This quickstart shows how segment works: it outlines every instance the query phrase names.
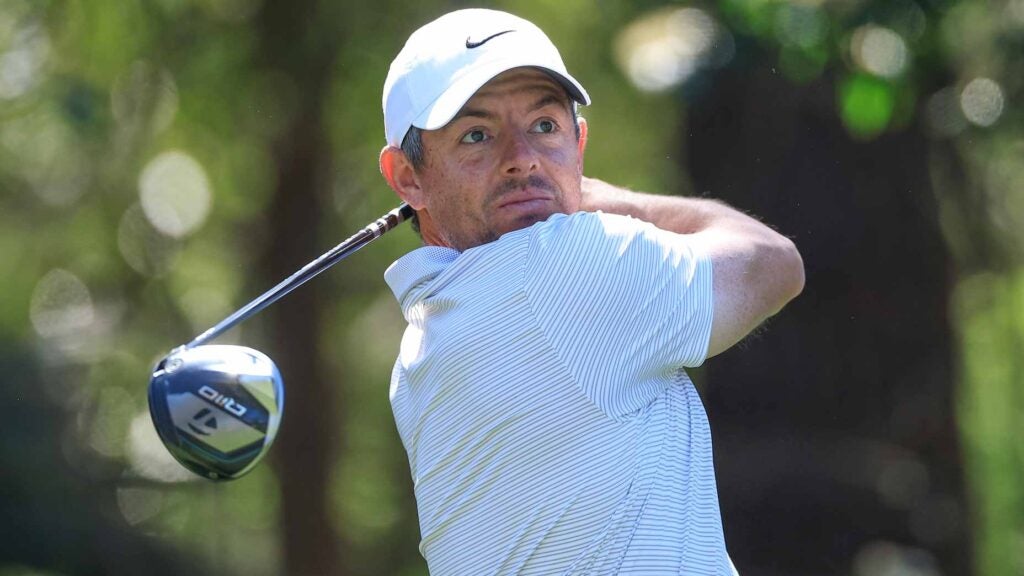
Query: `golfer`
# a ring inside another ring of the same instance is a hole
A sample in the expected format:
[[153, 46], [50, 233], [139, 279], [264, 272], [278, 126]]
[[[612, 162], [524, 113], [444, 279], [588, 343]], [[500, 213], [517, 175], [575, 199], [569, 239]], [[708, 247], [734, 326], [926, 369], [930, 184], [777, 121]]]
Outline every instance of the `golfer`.
[[387, 144], [380, 156], [380, 169], [395, 193], [414, 208], [424, 245], [397, 260], [385, 274], [408, 323], [391, 378], [390, 401], [413, 476], [421, 535], [420, 549], [432, 575], [536, 574], [735, 575], [723, 538], [708, 421], [700, 399], [685, 370], [732, 346], [803, 289], [802, 258], [790, 241], [759, 222], [716, 201], [640, 194], [582, 177], [588, 126], [575, 109], [591, 102], [581, 83], [568, 73], [556, 48], [536, 25], [507, 13], [474, 9], [451, 12], [414, 32], [392, 64], [382, 93]]

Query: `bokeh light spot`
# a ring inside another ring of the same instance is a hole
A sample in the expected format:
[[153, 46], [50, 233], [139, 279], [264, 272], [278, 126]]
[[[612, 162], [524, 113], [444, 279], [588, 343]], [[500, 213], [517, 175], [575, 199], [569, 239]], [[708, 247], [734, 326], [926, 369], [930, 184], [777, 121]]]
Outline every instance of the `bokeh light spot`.
[[71, 205], [81, 196], [90, 177], [88, 163], [83, 153], [81, 142], [62, 116], [53, 108], [38, 107], [27, 114], [11, 114], [0, 122], [0, 153], [10, 156], [5, 166], [10, 174], [19, 176], [43, 202], [60, 207]]
[[976, 78], [967, 84], [961, 93], [960, 104], [965, 117], [971, 122], [979, 126], [986, 127], [993, 125], [1002, 114], [1004, 105], [1003, 92], [999, 84], [989, 78]]
[[164, 274], [172, 265], [178, 254], [178, 246], [174, 240], [157, 232], [148, 221], [140, 205], [136, 204], [128, 208], [122, 216], [118, 229], [118, 247], [123, 258], [132, 268], [142, 275], [155, 277]]
[[128, 487], [118, 487], [116, 495], [117, 503], [122, 515], [130, 525], [137, 525], [156, 516], [161, 511], [163, 503], [163, 496], [160, 491], [152, 489]]
[[43, 276], [34, 289], [30, 304], [30, 318], [36, 333], [45, 338], [52, 338], [68, 336], [82, 331], [91, 325], [95, 318], [95, 311], [89, 290], [79, 278], [66, 270], [54, 269]]
[[114, 119], [123, 126], [130, 127], [147, 123], [154, 134], [162, 131], [171, 125], [177, 112], [179, 104], [178, 89], [170, 72], [163, 68], [156, 67], [144, 61], [137, 61], [115, 80], [110, 94], [111, 110]]
[[13, 37], [7, 50], [0, 54], [0, 99], [13, 99], [23, 95], [33, 88], [39, 82], [39, 77], [50, 51], [50, 42], [42, 27], [35, 24], [28, 24], [18, 29], [16, 24], [11, 32]]
[[152, 422], [149, 412], [145, 411], [136, 415], [131, 421], [127, 437], [127, 452], [128, 460], [133, 471], [142, 477], [163, 482], [171, 483], [198, 480], [198, 476], [190, 472], [174, 459], [162, 443]]
[[905, 42], [901, 36], [891, 29], [878, 26], [868, 25], [857, 29], [854, 33], [851, 42], [851, 53], [855, 62], [865, 71], [886, 78], [894, 78], [903, 73], [906, 67], [908, 58], [908, 51]]
[[883, 501], [893, 508], [908, 510], [925, 496], [928, 490], [930, 482], [928, 469], [919, 459], [911, 457], [891, 459], [879, 468], [876, 480], [876, 488]]
[[711, 16], [698, 8], [671, 8], [650, 13], [631, 23], [618, 38], [617, 51], [620, 64], [634, 85], [641, 90], [654, 92], [667, 90], [684, 82], [703, 66], [722, 66], [732, 58], [735, 48], [730, 34], [719, 26]]
[[937, 561], [931, 553], [919, 548], [903, 546], [891, 542], [877, 541], [863, 546], [855, 555], [853, 563], [853, 576], [940, 576]]
[[933, 94], [927, 101], [925, 109], [927, 126], [930, 132], [936, 136], [947, 137], [953, 136], [959, 133], [966, 127], [967, 123], [962, 111], [959, 100], [959, 96], [955, 88], [947, 87]]
[[105, 386], [100, 391], [92, 411], [89, 432], [89, 446], [106, 457], [115, 458], [122, 456], [129, 423], [134, 412], [134, 401], [131, 395], [120, 387], [114, 386]]
[[211, 193], [206, 173], [199, 162], [185, 152], [175, 150], [162, 153], [150, 161], [142, 171], [139, 182], [141, 206], [149, 222], [162, 233], [173, 238], [180, 238], [192, 233], [202, 225], [210, 211]]
[[839, 86], [840, 108], [844, 123], [853, 135], [864, 138], [872, 138], [885, 130], [892, 116], [895, 101], [895, 97], [892, 87], [884, 81], [873, 77], [861, 74], [847, 79]]

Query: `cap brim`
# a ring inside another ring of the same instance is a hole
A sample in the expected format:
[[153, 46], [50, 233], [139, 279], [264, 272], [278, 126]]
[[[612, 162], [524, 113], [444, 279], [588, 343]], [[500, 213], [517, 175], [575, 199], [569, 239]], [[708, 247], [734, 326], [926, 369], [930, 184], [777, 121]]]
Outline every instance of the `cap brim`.
[[425, 130], [434, 130], [442, 127], [452, 120], [470, 98], [486, 83], [503, 72], [520, 67], [533, 67], [547, 73], [564, 87], [572, 99], [583, 105], [590, 105], [590, 97], [580, 83], [570, 75], [541, 65], [529, 62], [513, 62], [506, 66], [498, 64], [467, 74], [454, 83], [412, 121], [412, 125]]

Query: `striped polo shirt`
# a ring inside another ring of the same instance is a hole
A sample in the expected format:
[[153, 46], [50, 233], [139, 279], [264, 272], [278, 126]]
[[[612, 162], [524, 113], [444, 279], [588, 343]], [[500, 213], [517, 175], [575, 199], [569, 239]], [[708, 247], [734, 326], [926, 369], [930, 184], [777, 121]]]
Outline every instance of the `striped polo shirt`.
[[420, 550], [432, 575], [554, 574], [727, 575], [735, 573], [725, 549], [713, 466], [710, 431], [703, 405], [683, 367], [700, 365], [706, 357], [712, 319], [712, 272], [710, 260], [682, 236], [626, 216], [582, 212], [557, 216], [463, 252], [443, 247], [424, 246], [400, 258], [384, 273], [408, 323], [392, 375], [390, 398], [398, 431], [407, 452], [415, 489], [421, 536]]

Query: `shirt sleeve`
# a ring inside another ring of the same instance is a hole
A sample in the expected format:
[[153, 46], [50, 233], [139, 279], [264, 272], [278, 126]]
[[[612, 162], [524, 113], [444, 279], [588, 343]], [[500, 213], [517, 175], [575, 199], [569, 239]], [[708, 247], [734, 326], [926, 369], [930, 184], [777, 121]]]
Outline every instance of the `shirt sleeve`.
[[536, 226], [526, 266], [525, 290], [536, 319], [554, 349], [584, 391], [602, 410], [614, 417], [625, 416], [646, 405], [672, 383], [681, 368], [701, 365], [707, 355], [712, 322], [712, 270], [710, 260], [684, 235], [669, 232], [630, 217], [597, 213], [581, 213], [551, 219], [543, 226]]

